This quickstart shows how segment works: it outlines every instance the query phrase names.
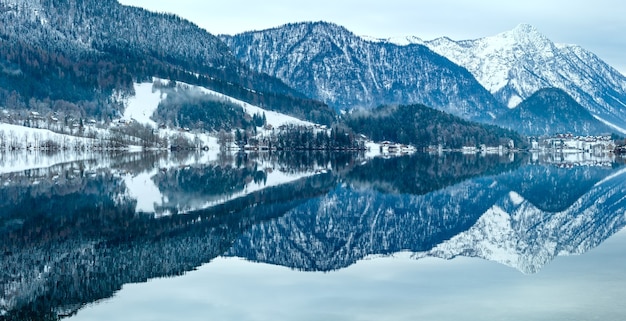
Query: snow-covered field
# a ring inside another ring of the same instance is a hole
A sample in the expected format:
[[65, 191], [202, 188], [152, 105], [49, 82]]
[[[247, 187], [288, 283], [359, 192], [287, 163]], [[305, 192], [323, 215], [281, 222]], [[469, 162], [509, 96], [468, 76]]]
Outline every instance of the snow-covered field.
[[[41, 141], [52, 141], [65, 148], [74, 148], [78, 146], [91, 146], [98, 142], [93, 139], [58, 133], [45, 129], [27, 127], [3, 123], [0, 123], [0, 148], [9, 149], [9, 145], [13, 144], [16, 149], [39, 149]], [[135, 95], [130, 97], [118, 97], [114, 95], [113, 99], [121, 100], [125, 107], [125, 111], [120, 120], [111, 126], [122, 126], [126, 123], [136, 122], [157, 129], [157, 124], [152, 118], [160, 103], [167, 98], [167, 93], [154, 84], [163, 85], [167, 80], [154, 78], [153, 82], [139, 83], [134, 84]], [[261, 108], [208, 89], [183, 83], [178, 83], [175, 89], [210, 95], [212, 99], [221, 99], [240, 107], [251, 116], [255, 114], [265, 114], [267, 123], [275, 128], [288, 124], [314, 126], [313, 123], [302, 121], [296, 118]], [[157, 131], [160, 137], [173, 137], [181, 134], [191, 141], [198, 139], [202, 142], [202, 146], [211, 149], [219, 149], [216, 134], [203, 132], [184, 130], [177, 128], [162, 128]], [[112, 137], [110, 128], [97, 128], [93, 126], [86, 126], [85, 131], [104, 139]]]
[[19, 146], [33, 146], [40, 142], [48, 140], [53, 141], [62, 146], [88, 146], [94, 143], [94, 139], [73, 136], [55, 133], [49, 130], [33, 128], [8, 124], [4, 123], [0, 123], [0, 138], [6, 142], [7, 146], [0, 147], [0, 174], [5, 173], [14, 172], [37, 168], [46, 168], [61, 163], [90, 159], [94, 157], [92, 153], [87, 152], [65, 151], [60, 151], [57, 153], [47, 154], [37, 151], [31, 151], [21, 150], [14, 152], [3, 151], [13, 139]]
[[262, 108], [231, 97], [202, 87], [189, 85], [190, 84], [179, 84], [180, 86], [197, 89], [206, 94], [216, 96], [238, 106], [243, 108], [245, 112], [251, 116], [255, 114], [266, 114], [267, 124], [271, 125], [276, 128], [281, 126], [290, 124], [308, 126], [314, 126], [315, 124], [310, 122], [301, 120], [297, 118], [280, 113], [268, 110]]
[[[154, 77], [153, 82], [137, 83], [134, 84], [135, 95], [131, 97], [121, 98], [125, 108], [124, 115], [120, 118], [126, 122], [136, 121], [135, 122], [157, 128], [157, 124], [152, 117], [157, 110], [160, 103], [168, 97], [166, 91], [172, 88], [162, 89], [160, 87], [169, 83], [169, 80]], [[173, 90], [179, 91], [183, 91], [195, 94], [199, 93], [208, 96], [212, 99], [223, 100], [241, 108], [251, 117], [256, 114], [264, 114], [266, 118], [266, 124], [271, 125], [272, 129], [285, 125], [315, 126], [315, 124], [307, 121], [303, 121], [297, 118], [259, 107], [206, 88], [181, 82], [177, 82], [176, 86]], [[159, 129], [159, 135], [171, 137], [178, 134], [182, 134], [192, 141], [197, 138], [202, 141], [203, 146], [213, 149], [218, 149], [219, 147], [215, 133], [181, 131], [181, 129], [171, 128]], [[264, 129], [259, 129], [260, 135], [266, 134]]]
[[95, 141], [92, 139], [56, 133], [46, 129], [33, 128], [9, 124], [4, 123], [0, 123], [0, 138], [8, 143], [13, 139], [24, 146], [30, 144], [35, 144], [36, 141], [52, 140], [58, 142], [77, 143], [81, 143], [85, 145], [91, 144]]
[[[107, 127], [92, 121], [83, 128], [81, 119], [81, 136], [96, 137], [98, 140], [57, 133], [47, 130], [0, 123], [0, 151], [4, 140], [4, 149], [9, 149], [9, 142], [13, 142], [18, 145], [16, 149], [40, 149], [40, 141], [49, 140], [66, 149], [74, 149], [78, 146], [82, 146], [88, 149], [98, 143], [102, 144], [117, 135], [132, 123], [136, 123], [152, 127], [161, 139], [168, 138], [171, 143], [173, 137], [182, 135], [189, 141], [209, 149], [220, 149], [216, 132], [205, 132], [183, 128], [166, 128], [161, 124], [157, 124], [153, 117], [159, 106], [173, 91], [191, 95], [206, 95], [208, 99], [220, 100], [242, 108], [245, 113], [252, 117], [256, 115], [263, 115], [267, 126], [257, 127], [258, 137], [268, 137], [274, 130], [286, 125], [302, 126], [313, 129], [317, 132], [322, 131], [330, 132], [327, 127], [263, 108], [203, 87], [179, 82], [172, 88], [170, 81], [154, 77], [151, 82], [134, 83], [134, 96], [125, 96], [120, 93], [114, 93], [111, 99], [124, 104], [124, 112], [120, 119], [115, 120]], [[141, 149], [142, 141], [131, 136], [123, 136], [129, 140], [124, 144], [130, 144], [129, 148], [134, 151]], [[46, 123], [52, 119], [56, 122], [56, 117], [40, 117], [39, 126], [60, 128], [58, 123]], [[368, 156], [373, 157], [379, 155], [380, 146], [371, 142], [367, 145], [372, 147]], [[62, 128], [65, 132], [78, 132], [78, 123]], [[132, 135], [124, 131], [122, 135]]]
[[59, 164], [94, 159], [95, 157], [92, 153], [67, 151], [48, 155], [36, 151], [32, 152], [0, 153], [0, 174], [19, 172], [34, 169], [48, 168]]

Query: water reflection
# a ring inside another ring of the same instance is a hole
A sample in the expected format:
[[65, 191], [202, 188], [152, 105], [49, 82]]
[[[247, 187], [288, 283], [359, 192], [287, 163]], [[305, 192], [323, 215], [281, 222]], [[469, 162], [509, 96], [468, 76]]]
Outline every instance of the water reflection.
[[417, 259], [428, 257], [453, 258], [459, 256], [479, 257], [509, 265], [525, 273], [535, 273], [559, 255], [584, 253], [602, 242], [625, 226], [626, 173], [620, 165], [607, 161], [571, 166], [541, 163], [537, 157], [522, 155], [513, 156], [444, 154], [438, 155], [419, 154], [389, 159], [364, 159], [362, 155], [311, 153], [221, 155], [149, 153], [131, 154], [92, 155], [42, 168], [0, 174], [0, 249], [3, 255], [0, 267], [0, 312], [8, 319], [54, 319], [74, 313], [87, 303], [110, 297], [124, 285], [159, 277], [180, 275], [220, 256], [232, 256], [309, 271], [329, 271], [345, 268], [366, 257], [408, 251]]
[[[246, 258], [250, 260], [281, 265], [308, 271], [328, 271], [344, 268], [367, 256], [391, 254], [403, 251], [413, 252], [416, 258], [431, 256], [449, 259], [458, 256], [478, 257], [506, 264], [526, 273], [535, 273], [558, 255], [581, 254], [598, 245], [626, 225], [626, 173], [618, 168], [581, 166], [568, 169], [532, 164], [513, 170], [519, 163], [495, 163], [491, 166], [476, 167], [472, 161], [452, 162], [452, 175], [445, 175], [451, 165], [440, 159], [429, 159], [445, 165], [440, 169], [430, 171], [433, 166], [427, 161], [420, 163], [411, 162], [426, 155], [390, 161], [396, 166], [382, 168], [402, 168], [402, 171], [376, 171], [369, 167], [376, 165], [376, 161], [355, 169], [346, 175], [345, 183], [324, 196], [293, 209], [279, 219], [254, 226], [239, 239], [226, 255]], [[362, 172], [372, 173], [372, 181], [364, 184]], [[472, 175], [480, 172], [493, 174], [468, 179]], [[438, 189], [443, 182], [449, 182], [448, 187]], [[464, 169], [457, 173], [453, 168]]]

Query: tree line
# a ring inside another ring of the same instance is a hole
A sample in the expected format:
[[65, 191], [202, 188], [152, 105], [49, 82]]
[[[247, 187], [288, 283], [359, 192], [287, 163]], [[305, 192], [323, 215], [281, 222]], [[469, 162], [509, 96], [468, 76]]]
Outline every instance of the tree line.
[[375, 141], [391, 141], [404, 144], [410, 144], [422, 149], [431, 146], [441, 145], [447, 148], [459, 149], [463, 147], [478, 147], [483, 144], [489, 146], [508, 146], [512, 140], [515, 146], [523, 148], [528, 144], [525, 138], [513, 131], [495, 126], [475, 123], [460, 118], [422, 105], [381, 106], [371, 111], [358, 111], [345, 116], [343, 120], [349, 128], [356, 132], [366, 135]]
[[222, 131], [218, 134], [218, 142], [222, 149], [229, 149], [234, 145], [238, 149], [243, 150], [247, 149], [256, 150], [281, 151], [338, 151], [342, 150], [347, 151], [361, 151], [366, 149], [364, 139], [345, 126], [338, 124], [333, 125], [330, 129], [325, 129], [320, 127], [289, 124], [280, 126], [279, 128], [264, 132], [257, 136], [249, 136], [246, 131], [235, 130], [235, 134]]

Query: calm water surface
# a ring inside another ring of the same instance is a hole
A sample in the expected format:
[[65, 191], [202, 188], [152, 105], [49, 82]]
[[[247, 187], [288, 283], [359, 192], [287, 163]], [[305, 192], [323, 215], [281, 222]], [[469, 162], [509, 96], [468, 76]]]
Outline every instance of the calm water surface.
[[263, 155], [152, 154], [72, 155], [67, 162], [42, 161], [42, 167], [21, 168], [23, 155], [0, 156], [0, 230], [2, 241], [0, 312], [8, 320], [52, 320], [62, 318], [78, 320], [442, 320], [622, 320], [626, 312], [622, 299], [626, 293], [626, 166], [609, 156], [567, 155], [421, 155], [368, 159], [356, 154], [291, 154]]

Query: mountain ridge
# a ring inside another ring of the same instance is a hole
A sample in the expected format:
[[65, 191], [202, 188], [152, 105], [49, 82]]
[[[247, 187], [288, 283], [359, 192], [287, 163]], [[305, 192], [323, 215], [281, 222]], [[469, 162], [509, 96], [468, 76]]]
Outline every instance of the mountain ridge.
[[626, 133], [626, 120], [623, 116], [626, 111], [626, 77], [594, 54], [577, 45], [561, 44], [553, 42], [531, 25], [521, 24], [512, 30], [474, 40], [446, 41], [440, 38], [425, 42], [426, 46], [469, 70], [501, 103], [513, 108], [540, 89], [547, 87], [561, 88], [588, 110], [598, 119], [622, 133]]
[[[3, 98], [10, 109], [34, 109], [40, 112], [48, 110], [34, 108], [28, 105], [31, 98], [41, 101], [38, 105], [57, 111], [56, 101], [69, 102], [83, 117], [87, 116], [110, 120], [123, 111], [123, 107], [108, 99], [113, 91], [132, 94], [133, 83], [157, 77], [205, 86], [243, 100], [270, 108], [291, 108], [292, 115], [327, 124], [337, 116], [324, 104], [312, 100], [275, 77], [253, 71], [239, 61], [219, 38], [191, 22], [172, 14], [156, 13], [135, 7], [125, 6], [113, 0], [106, 1], [84, 0], [80, 1], [36, 0], [21, 1], [1, 0], [0, 5], [0, 66], [4, 73], [0, 73], [0, 105]], [[20, 95], [16, 99], [8, 100], [13, 91]], [[48, 98], [53, 103], [45, 103]]]
[[365, 40], [343, 27], [328, 22], [303, 22], [283, 25], [275, 28], [222, 37], [237, 57], [250, 65], [253, 70], [276, 76], [311, 97], [317, 98], [339, 109], [349, 109], [355, 107], [373, 107], [383, 104], [421, 103], [469, 119], [487, 121], [504, 109], [474, 78], [468, 71], [421, 45], [398, 46], [393, 44]]
[[[555, 44], [530, 25], [522, 24], [510, 31], [477, 40], [454, 41], [447, 36], [426, 42], [416, 37], [406, 38], [405, 44], [395, 44], [389, 39], [367, 39], [356, 35], [342, 26], [322, 21], [287, 24], [279, 27], [232, 36], [216, 36], [188, 21], [172, 14], [153, 13], [140, 8], [121, 5], [118, 1], [0, 0], [0, 101], [14, 109], [54, 111], [58, 108], [110, 120], [118, 115], [124, 107], [109, 99], [112, 91], [120, 90], [132, 93], [134, 83], [154, 77], [177, 80], [224, 92], [230, 96], [270, 109], [281, 108], [295, 116], [328, 125], [338, 118], [327, 105], [307, 98], [319, 99], [338, 109], [361, 107], [372, 108], [383, 104], [398, 105], [424, 104], [466, 119], [487, 123], [501, 123], [508, 111], [504, 104], [514, 107], [543, 87], [561, 88], [592, 113], [594, 117], [615, 129], [625, 132], [626, 122], [622, 115], [626, 108], [626, 79], [591, 53], [578, 46]], [[465, 57], [467, 49], [476, 51], [473, 56]], [[477, 67], [461, 63], [477, 60]], [[561, 74], [552, 71], [566, 65]], [[21, 95], [14, 100], [13, 91]]]

